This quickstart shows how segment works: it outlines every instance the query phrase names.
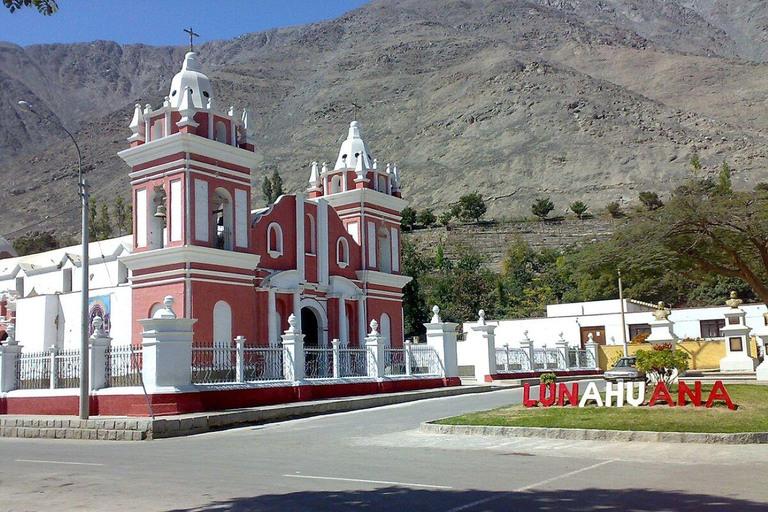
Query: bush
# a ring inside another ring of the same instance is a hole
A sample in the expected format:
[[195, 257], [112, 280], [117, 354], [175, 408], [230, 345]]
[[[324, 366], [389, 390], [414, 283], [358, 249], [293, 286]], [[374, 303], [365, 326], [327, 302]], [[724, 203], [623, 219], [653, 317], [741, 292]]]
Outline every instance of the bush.
[[419, 213], [416, 220], [418, 224], [422, 225], [423, 227], [428, 228], [435, 224], [437, 220], [436, 216], [434, 214], [430, 209], [426, 209]]
[[407, 207], [401, 211], [401, 228], [406, 231], [413, 229], [417, 219], [417, 215], [416, 210], [410, 207]]
[[681, 373], [685, 371], [689, 368], [689, 354], [681, 350], [673, 351], [669, 345], [660, 345], [649, 351], [641, 350], [637, 352], [637, 366], [640, 370], [644, 371], [651, 382], [662, 382], [669, 384]]
[[535, 201], [531, 208], [532, 213], [538, 217], [543, 221], [554, 209], [554, 203], [548, 198], [540, 198], [535, 200]]
[[570, 206], [571, 211], [576, 214], [579, 219], [581, 219], [588, 209], [588, 206], [584, 202], [580, 201], [574, 201]]
[[613, 218], [619, 218], [623, 216], [620, 206], [618, 202], [613, 202], [606, 204], [605, 209], [609, 215]]
[[639, 199], [644, 206], [649, 210], [655, 210], [664, 206], [657, 193], [649, 191], [639, 192]]
[[459, 200], [459, 204], [458, 217], [465, 221], [472, 221], [476, 222], [486, 213], [487, 207], [481, 195], [477, 192], [473, 192], [473, 193], [461, 196]]
[[556, 374], [554, 373], [548, 372], [550, 373], [542, 373], [540, 376], [540, 383], [543, 384], [551, 384], [556, 382], [557, 378]]

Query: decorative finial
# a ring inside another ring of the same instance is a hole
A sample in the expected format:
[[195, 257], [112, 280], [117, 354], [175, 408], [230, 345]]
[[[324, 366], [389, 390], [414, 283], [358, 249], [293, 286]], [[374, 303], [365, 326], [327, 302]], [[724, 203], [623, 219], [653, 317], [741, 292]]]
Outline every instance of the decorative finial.
[[288, 318], [289, 328], [287, 332], [290, 333], [297, 333], [297, 323], [295, 314], [292, 313]]
[[560, 342], [564, 342], [565, 340], [564, 341], [564, 336], [563, 332], [560, 332], [559, 335], [559, 340]]
[[169, 295], [164, 298], [163, 302], [165, 309], [158, 310], [155, 314], [153, 318], [173, 319], [177, 317], [172, 308], [172, 307], [176, 300], [171, 296]]
[[15, 325], [13, 324], [9, 324], [6, 328], [7, 337], [5, 341], [7, 345], [11, 346], [17, 344], [17, 342], [15, 338]]
[[478, 313], [479, 319], [479, 324], [482, 325], [486, 325], [485, 315], [485, 311], [482, 309], [480, 309]]
[[193, 49], [193, 38], [196, 37], [200, 37], [199, 34], [195, 33], [191, 25], [189, 29], [184, 29], [183, 31], [188, 34], [189, 34], [190, 38], [190, 47], [189, 51], [191, 52], [195, 51]]
[[524, 334], [524, 340], [526, 341], [530, 341], [529, 337], [528, 336], [528, 332], [530, 331], [526, 330], [525, 330], [523, 334]]
[[594, 343], [593, 336], [592, 332], [588, 333], [588, 342], [590, 343]]
[[377, 329], [378, 329], [379, 324], [378, 323], [374, 318], [370, 323], [371, 332], [370, 335], [372, 336], [376, 336], [379, 334]]
[[432, 309], [433, 315], [432, 320], [431, 318], [431, 323], [442, 323], [442, 320], [439, 315], [440, 309], [437, 305], [434, 305]]
[[104, 323], [102, 316], [96, 315], [92, 321], [93, 331], [92, 338], [104, 338], [108, 337], [108, 336], [103, 329]]

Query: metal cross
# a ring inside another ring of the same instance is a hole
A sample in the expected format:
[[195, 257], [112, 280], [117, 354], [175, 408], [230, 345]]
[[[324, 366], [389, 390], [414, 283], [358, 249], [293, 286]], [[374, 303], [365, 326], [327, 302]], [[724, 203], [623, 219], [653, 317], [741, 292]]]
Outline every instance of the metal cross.
[[189, 34], [190, 38], [190, 52], [194, 51], [193, 50], [193, 37], [200, 37], [200, 35], [194, 32], [192, 26], [191, 28], [191, 25], [189, 29], [184, 29], [183, 31], [188, 34]]
[[354, 121], [357, 121], [357, 110], [361, 108], [360, 106], [353, 102], [352, 104], [353, 108], [353, 111]]

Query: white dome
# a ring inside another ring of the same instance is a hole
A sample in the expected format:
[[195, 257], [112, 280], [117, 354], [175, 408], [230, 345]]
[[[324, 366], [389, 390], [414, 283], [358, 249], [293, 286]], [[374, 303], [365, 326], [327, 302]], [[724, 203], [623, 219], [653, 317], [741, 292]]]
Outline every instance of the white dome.
[[185, 88], [188, 87], [192, 90], [191, 99], [194, 107], [198, 109], [207, 109], [209, 101], [213, 99], [213, 93], [209, 78], [202, 72], [194, 52], [188, 52], [185, 56], [182, 70], [173, 77], [169, 93], [170, 105], [174, 108], [179, 108], [180, 106]]
[[360, 130], [358, 121], [352, 121], [350, 125], [348, 137], [342, 144], [334, 169], [335, 170], [346, 168], [356, 169], [357, 165], [358, 159], [362, 157], [362, 169], [371, 169], [373, 166], [373, 161], [360, 134]]
[[0, 259], [8, 257], [16, 257], [18, 256], [14, 249], [12, 244], [8, 240], [1, 236], [0, 237]]

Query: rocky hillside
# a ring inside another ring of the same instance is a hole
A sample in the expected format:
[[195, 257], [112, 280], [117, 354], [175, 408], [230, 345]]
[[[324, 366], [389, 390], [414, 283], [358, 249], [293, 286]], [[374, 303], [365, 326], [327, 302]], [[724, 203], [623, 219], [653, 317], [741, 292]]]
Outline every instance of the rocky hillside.
[[[578, 198], [596, 211], [609, 201], [633, 201], [641, 190], [669, 191], [689, 175], [688, 158], [696, 151], [711, 173], [726, 159], [734, 169], [734, 185], [746, 188], [768, 179], [765, 148], [768, 119], [768, 66], [768, 6], [756, 0], [488, 0], [481, 3], [457, 0], [376, 0], [335, 20], [207, 43], [196, 49], [215, 86], [219, 106], [249, 107], [256, 118], [258, 152], [262, 162], [253, 182], [278, 168], [290, 190], [305, 189], [310, 161], [333, 161], [352, 115], [351, 103], [363, 106], [358, 115], [374, 155], [383, 163], [396, 161], [404, 179], [404, 194], [419, 208], [442, 210], [467, 192], [478, 190], [489, 200], [490, 216], [526, 216], [534, 197], [550, 196], [560, 213]], [[111, 202], [116, 194], [128, 196], [127, 168], [114, 153], [127, 146], [128, 124], [133, 102], [159, 104], [182, 60], [184, 47], [123, 46], [103, 41], [86, 44], [30, 46], [0, 45], [0, 212], [0, 233], [12, 238], [31, 228], [77, 232], [76, 152], [53, 122], [17, 112], [15, 102], [25, 98], [75, 132], [82, 149], [94, 199]], [[255, 187], [256, 205], [260, 204], [259, 187]]]

